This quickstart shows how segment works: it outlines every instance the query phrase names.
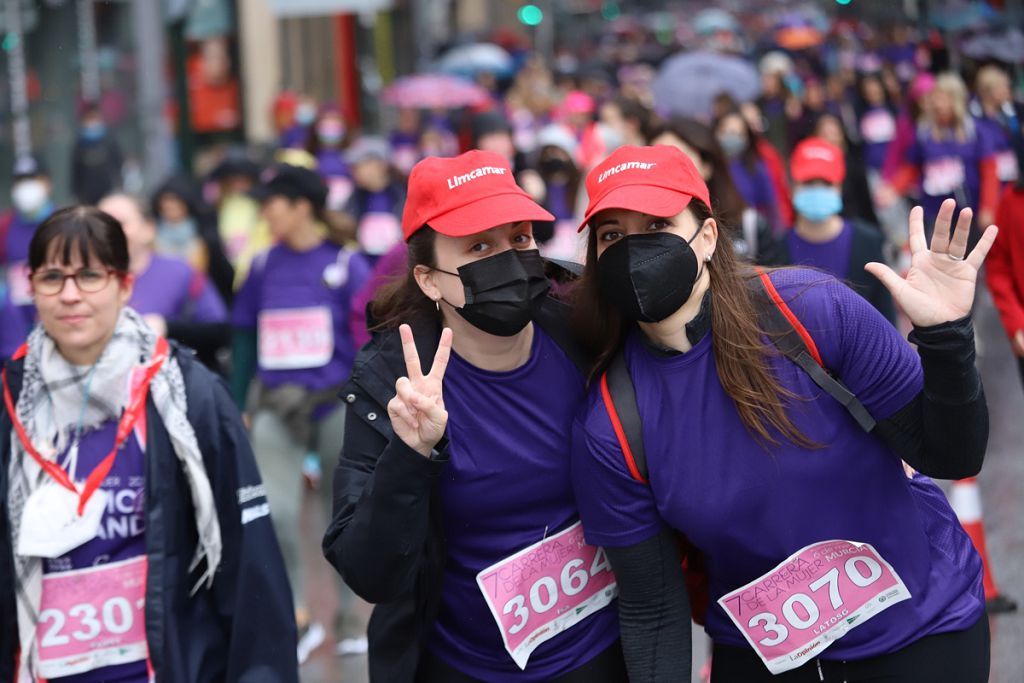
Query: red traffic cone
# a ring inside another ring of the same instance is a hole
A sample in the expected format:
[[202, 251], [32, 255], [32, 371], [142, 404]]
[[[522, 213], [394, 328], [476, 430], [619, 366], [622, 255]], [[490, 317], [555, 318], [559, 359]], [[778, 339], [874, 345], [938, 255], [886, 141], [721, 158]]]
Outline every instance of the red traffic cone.
[[981, 499], [975, 477], [971, 477], [954, 482], [951, 497], [951, 505], [965, 531], [966, 531], [983, 562], [983, 586], [988, 611], [992, 613], [1011, 612], [1017, 609], [1016, 602], [1000, 594], [991, 571], [985, 536]]

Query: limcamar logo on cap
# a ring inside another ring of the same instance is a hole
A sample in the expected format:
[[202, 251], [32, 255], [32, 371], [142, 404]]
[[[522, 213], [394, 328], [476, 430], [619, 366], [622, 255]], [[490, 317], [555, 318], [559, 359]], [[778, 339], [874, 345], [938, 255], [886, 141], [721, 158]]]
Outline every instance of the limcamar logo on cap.
[[508, 170], [507, 168], [488, 166], [484, 166], [475, 169], [469, 173], [454, 176], [447, 178], [447, 183], [450, 190], [484, 176], [493, 174], [502, 175], [506, 174]]
[[810, 147], [804, 149], [803, 153], [808, 158], [816, 158], [821, 160], [830, 162], [834, 160], [834, 153], [829, 149], [821, 147]]
[[598, 179], [598, 183], [601, 183], [610, 176], [628, 170], [651, 170], [657, 165], [656, 163], [636, 162], [626, 162], [608, 169], [601, 174]]

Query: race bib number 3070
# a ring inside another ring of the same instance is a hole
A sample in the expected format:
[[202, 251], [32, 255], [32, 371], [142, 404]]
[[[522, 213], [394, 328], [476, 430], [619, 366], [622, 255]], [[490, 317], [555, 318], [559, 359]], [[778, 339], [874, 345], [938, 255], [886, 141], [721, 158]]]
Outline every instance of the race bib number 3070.
[[871, 545], [841, 540], [832, 540], [812, 544], [798, 551], [761, 577], [720, 598], [718, 602], [771, 672], [777, 674], [796, 668], [818, 655], [836, 640], [876, 615], [911, 596], [909, 591], [894, 570]]
[[581, 524], [577, 523], [565, 530], [545, 539], [481, 571], [477, 576], [477, 583], [499, 628], [506, 649], [520, 669], [525, 669], [530, 656], [537, 647], [610, 604], [617, 595], [617, 585], [604, 549], [586, 544]]

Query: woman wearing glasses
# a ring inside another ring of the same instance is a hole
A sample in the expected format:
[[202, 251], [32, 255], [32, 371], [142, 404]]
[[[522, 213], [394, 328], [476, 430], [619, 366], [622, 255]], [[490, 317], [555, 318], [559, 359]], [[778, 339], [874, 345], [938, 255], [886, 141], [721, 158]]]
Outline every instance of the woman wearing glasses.
[[30, 286], [40, 320], [25, 344], [4, 367], [0, 416], [0, 494], [3, 498], [0, 540], [0, 672], [16, 671], [17, 681], [212, 681], [270, 677], [282, 681], [296, 681], [295, 635], [289, 590], [261, 482], [237, 411], [224, 387], [191, 355], [159, 338], [127, 304], [133, 285], [125, 236], [118, 221], [94, 208], [77, 207], [59, 211], [39, 227], [29, 248]]

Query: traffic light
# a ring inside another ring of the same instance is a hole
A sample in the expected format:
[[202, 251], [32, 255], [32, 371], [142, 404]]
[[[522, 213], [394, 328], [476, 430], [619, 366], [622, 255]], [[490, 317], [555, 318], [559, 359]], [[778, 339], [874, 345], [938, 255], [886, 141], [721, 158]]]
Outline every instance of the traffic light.
[[618, 2], [614, 0], [606, 0], [602, 5], [601, 11], [602, 17], [606, 20], [611, 21], [617, 19], [621, 16], [621, 9]]
[[527, 26], [538, 26], [542, 22], [544, 17], [543, 12], [537, 5], [527, 4], [520, 7], [517, 13], [518, 18], [521, 23]]
[[852, 0], [835, 0], [837, 4], [842, 5], [847, 5], [851, 4]]

